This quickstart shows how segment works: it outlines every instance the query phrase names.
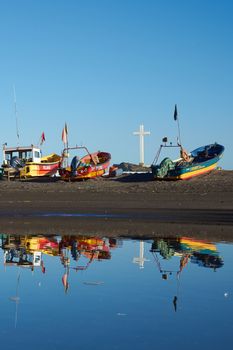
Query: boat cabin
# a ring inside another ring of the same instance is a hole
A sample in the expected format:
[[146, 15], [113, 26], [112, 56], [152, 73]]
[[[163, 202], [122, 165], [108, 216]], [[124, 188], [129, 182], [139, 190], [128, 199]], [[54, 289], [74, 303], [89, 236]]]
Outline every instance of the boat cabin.
[[3, 166], [12, 166], [15, 160], [16, 161], [17, 161], [21, 163], [21, 164], [25, 164], [27, 162], [33, 162], [40, 163], [41, 161], [42, 154], [40, 148], [36, 147], [32, 145], [27, 147], [7, 147], [4, 144], [3, 149]]
[[32, 268], [35, 267], [41, 267], [42, 255], [40, 251], [31, 252], [27, 252], [25, 249], [21, 248], [17, 249], [18, 248], [12, 248], [4, 251], [4, 265], [7, 266], [19, 266]]

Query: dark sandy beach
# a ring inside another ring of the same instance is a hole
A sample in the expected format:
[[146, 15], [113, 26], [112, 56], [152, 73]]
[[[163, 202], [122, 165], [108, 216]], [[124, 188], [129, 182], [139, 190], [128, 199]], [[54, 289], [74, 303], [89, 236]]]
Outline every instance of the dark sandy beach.
[[55, 179], [36, 181], [0, 181], [0, 224], [1, 232], [7, 233], [76, 234], [97, 234], [101, 236], [116, 236], [148, 238], [154, 236], [183, 234], [212, 239], [233, 241], [233, 171], [217, 170], [207, 175], [186, 181], [153, 181], [150, 174], [132, 174], [124, 175], [118, 178], [101, 178], [78, 182], [64, 182]]

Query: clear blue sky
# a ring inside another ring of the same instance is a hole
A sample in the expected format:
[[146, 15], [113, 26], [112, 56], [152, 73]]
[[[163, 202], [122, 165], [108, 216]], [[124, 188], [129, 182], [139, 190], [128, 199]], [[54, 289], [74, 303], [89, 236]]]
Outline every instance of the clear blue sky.
[[221, 164], [224, 169], [233, 169], [233, 117], [233, 68], [233, 2], [229, 0], [55, 0], [0, 0], [0, 7], [0, 115], [1, 119], [0, 142], [6, 142], [10, 145], [17, 145], [14, 109], [13, 86], [15, 84], [17, 103], [20, 138], [21, 145], [37, 143], [43, 130], [47, 141], [43, 147], [43, 153], [60, 152], [63, 148], [61, 134], [65, 121], [68, 125], [70, 145], [86, 145], [91, 151], [102, 150], [111, 152], [113, 163], [126, 161], [139, 163], [139, 139], [133, 134], [142, 122], [147, 130], [151, 131], [151, 135], [145, 138], [145, 162], [150, 165], [163, 136], [168, 136], [171, 141], [176, 141], [177, 126], [173, 119], [174, 104], [177, 103], [183, 146], [189, 150], [216, 141], [224, 145], [226, 149]]

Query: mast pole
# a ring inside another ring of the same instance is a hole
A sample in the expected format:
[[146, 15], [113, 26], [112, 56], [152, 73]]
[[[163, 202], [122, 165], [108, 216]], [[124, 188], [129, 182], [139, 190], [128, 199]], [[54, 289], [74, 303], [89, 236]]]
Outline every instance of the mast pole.
[[178, 132], [178, 136], [179, 142], [182, 148], [181, 136], [180, 129], [179, 121], [179, 118], [177, 118]]
[[18, 116], [17, 107], [16, 98], [15, 85], [13, 85], [14, 101], [14, 109], [16, 124], [16, 133], [18, 141], [18, 145], [19, 143], [19, 133], [18, 120]]
[[174, 120], [177, 121], [178, 130], [178, 134], [179, 144], [181, 147], [182, 148], [181, 136], [180, 129], [178, 114], [177, 110], [177, 106], [175, 103], [174, 116]]

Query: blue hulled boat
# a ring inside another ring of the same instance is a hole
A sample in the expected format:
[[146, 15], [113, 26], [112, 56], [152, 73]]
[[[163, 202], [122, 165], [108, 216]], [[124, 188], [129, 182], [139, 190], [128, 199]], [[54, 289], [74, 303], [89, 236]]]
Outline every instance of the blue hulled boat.
[[[217, 143], [211, 144], [197, 148], [190, 153], [189, 154], [183, 149], [181, 145], [173, 146], [167, 146], [165, 139], [165, 144], [161, 145], [156, 157], [156, 163], [151, 165], [152, 173], [155, 179], [173, 180], [184, 179], [189, 179], [209, 172], [216, 169], [218, 162], [222, 156], [224, 151], [224, 146]], [[181, 157], [178, 159], [173, 161], [169, 158], [164, 158], [160, 164], [156, 165], [158, 158], [163, 147], [179, 147]]]

